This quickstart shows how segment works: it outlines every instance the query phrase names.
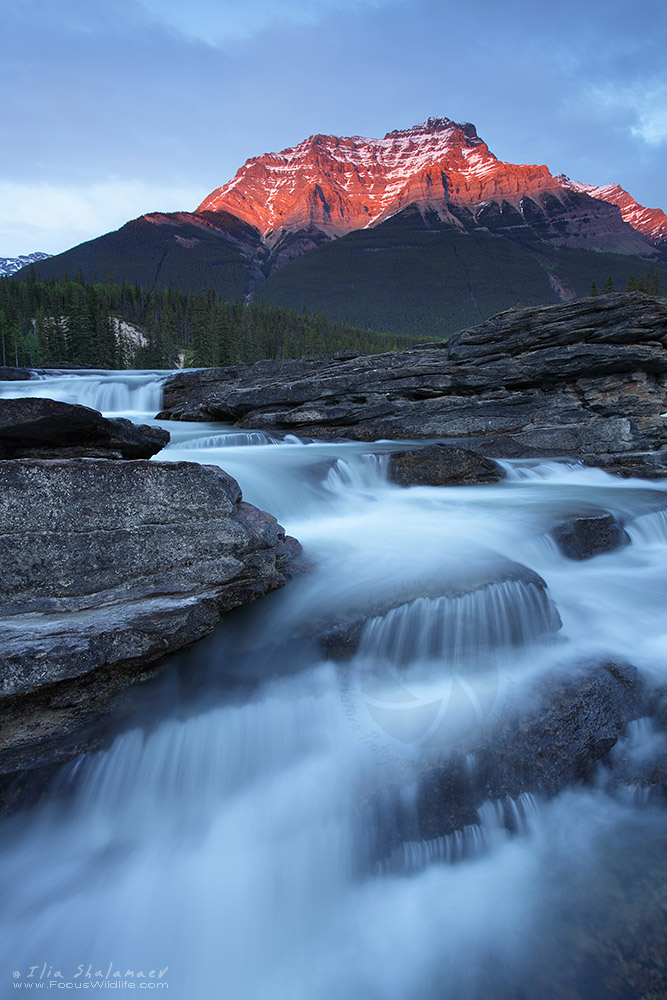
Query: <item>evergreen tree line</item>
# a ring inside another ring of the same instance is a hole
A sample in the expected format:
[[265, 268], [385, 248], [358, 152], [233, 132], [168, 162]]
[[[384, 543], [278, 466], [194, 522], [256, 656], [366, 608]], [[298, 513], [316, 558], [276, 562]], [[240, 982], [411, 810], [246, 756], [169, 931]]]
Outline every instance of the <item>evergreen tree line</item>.
[[376, 354], [412, 345], [414, 338], [380, 333], [329, 320], [324, 316], [256, 303], [225, 302], [212, 289], [189, 293], [169, 288], [148, 291], [126, 282], [86, 284], [80, 275], [73, 281], [67, 278], [43, 281], [30, 272], [24, 281], [0, 277], [0, 363], [8, 366], [57, 367], [59, 363], [113, 369], [136, 368], [171, 368], [182, 364], [195, 367], [221, 366], [266, 359], [279, 359], [350, 350]]
[[[658, 267], [652, 266], [645, 275], [638, 277], [632, 272], [629, 276], [626, 285], [624, 289], [615, 289], [612, 277], [608, 276], [602, 287], [602, 295], [616, 291], [624, 291], [629, 292], [638, 291], [653, 295], [660, 295], [661, 293], [659, 274]], [[593, 297], [601, 293], [594, 278], [591, 283], [591, 288], [590, 293]]]

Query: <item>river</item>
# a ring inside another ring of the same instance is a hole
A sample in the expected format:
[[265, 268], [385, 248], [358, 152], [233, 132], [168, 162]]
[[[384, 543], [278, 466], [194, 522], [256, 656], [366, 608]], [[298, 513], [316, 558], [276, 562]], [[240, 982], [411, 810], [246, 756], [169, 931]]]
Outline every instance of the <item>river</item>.
[[[159, 677], [133, 690], [133, 712], [118, 719], [114, 743], [64, 766], [44, 801], [0, 824], [0, 996], [16, 996], [32, 982], [132, 984], [185, 1000], [541, 1000], [568, 998], [608, 1000], [666, 996], [660, 960], [666, 899], [664, 810], [641, 786], [617, 784], [602, 765], [592, 785], [481, 807], [477, 824], [427, 843], [420, 836], [414, 800], [421, 773], [439, 756], [462, 748], [512, 710], [539, 676], [574, 673], [590, 658], [612, 657], [633, 662], [651, 686], [667, 683], [667, 486], [617, 478], [571, 461], [506, 461], [507, 478], [496, 486], [400, 489], [387, 483], [383, 455], [396, 445], [299, 441], [214, 424], [163, 422], [173, 439], [157, 459], [218, 464], [238, 479], [246, 500], [270, 511], [302, 544], [311, 569], [280, 591], [225, 619], [210, 638], [169, 661]], [[0, 396], [41, 395], [94, 406], [109, 415], [156, 423], [164, 373], [67, 373], [37, 381], [0, 384]], [[562, 557], [547, 532], [560, 516], [603, 507], [624, 521], [633, 544], [578, 564]], [[370, 598], [402, 605], [366, 626], [357, 655], [347, 667], [329, 660], [308, 634], [308, 622], [360, 606]], [[545, 628], [544, 609], [531, 585], [506, 580], [465, 596], [437, 598], [471, 574], [502, 566], [509, 558], [543, 576], [564, 625], [555, 636]], [[665, 738], [649, 720], [637, 720], [613, 753], [642, 760], [665, 752]], [[502, 819], [509, 808], [516, 819], [509, 831]]]

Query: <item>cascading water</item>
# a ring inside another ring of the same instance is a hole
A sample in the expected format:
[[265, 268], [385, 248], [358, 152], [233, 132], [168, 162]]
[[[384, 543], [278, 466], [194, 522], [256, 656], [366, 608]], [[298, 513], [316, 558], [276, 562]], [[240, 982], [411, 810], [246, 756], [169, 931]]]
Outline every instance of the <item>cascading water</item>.
[[[421, 773], [450, 752], [464, 751], [477, 732], [511, 713], [534, 678], [576, 671], [578, 663], [602, 656], [630, 660], [650, 684], [664, 684], [667, 628], [666, 489], [659, 484], [617, 479], [573, 463], [506, 463], [512, 475], [500, 484], [475, 488], [397, 488], [386, 483], [384, 455], [393, 445], [312, 442], [252, 435], [219, 425], [167, 423], [173, 440], [157, 459], [218, 463], [239, 480], [246, 499], [273, 512], [302, 543], [312, 569], [284, 589], [224, 620], [213, 636], [171, 662], [157, 679], [133, 691], [135, 715], [123, 718], [111, 747], [65, 765], [42, 804], [1, 823], [0, 995], [7, 997], [46, 968], [76, 985], [138, 980], [140, 970], [183, 1000], [335, 1000], [437, 1000], [628, 999], [639, 994], [614, 958], [617, 947], [642, 949], [661, 918], [661, 898], [646, 887], [665, 874], [663, 813], [636, 791], [633, 774], [617, 783], [607, 768], [592, 787], [567, 790], [549, 801], [525, 795], [488, 801], [460, 828], [429, 841], [421, 838], [416, 803]], [[68, 373], [36, 382], [0, 384], [0, 396], [43, 395], [85, 403], [115, 415], [157, 412], [161, 373]], [[626, 524], [633, 544], [583, 563], [568, 562], [549, 538], [553, 523], [581, 509], [609, 509]], [[365, 612], [358, 645], [344, 664], [331, 662], [313, 637], [313, 625], [338, 621]], [[630, 768], [661, 748], [653, 723], [638, 723], [614, 752]], [[471, 751], [464, 764], [472, 776], [478, 764]]]
[[42, 397], [89, 406], [111, 417], [120, 413], [135, 418], [145, 415], [152, 418], [161, 407], [162, 385], [169, 372], [146, 372], [91, 370], [68, 371], [57, 374], [39, 374], [32, 380], [0, 383], [0, 398], [33, 397]]

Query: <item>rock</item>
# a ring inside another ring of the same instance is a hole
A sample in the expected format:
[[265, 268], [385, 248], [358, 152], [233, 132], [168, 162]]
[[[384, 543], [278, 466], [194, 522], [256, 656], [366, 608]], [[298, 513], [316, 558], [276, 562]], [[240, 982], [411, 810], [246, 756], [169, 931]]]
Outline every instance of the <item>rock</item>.
[[641, 716], [643, 709], [643, 691], [637, 671], [632, 665], [607, 662], [590, 666], [579, 677], [545, 681], [536, 686], [518, 712], [478, 745], [466, 747], [466, 752], [473, 755], [474, 768], [467, 767], [465, 754], [457, 754], [443, 760], [424, 777], [418, 794], [418, 810], [421, 836], [431, 838], [450, 833], [464, 825], [476, 822], [476, 810], [488, 799], [515, 798], [524, 793], [539, 793], [552, 796], [572, 782], [585, 781], [591, 776], [595, 764], [603, 758], [625, 732], [628, 722]]
[[471, 560], [468, 565], [461, 568], [456, 580], [433, 582], [429, 585], [416, 582], [408, 591], [395, 593], [388, 597], [367, 601], [365, 605], [355, 604], [354, 608], [339, 611], [336, 619], [325, 622], [308, 622], [305, 631], [315, 634], [325, 654], [333, 660], [340, 661], [351, 658], [357, 651], [365, 625], [372, 619], [386, 616], [391, 611], [408, 605], [421, 598], [439, 599], [444, 598], [456, 599], [507, 582], [518, 582], [530, 590], [534, 599], [534, 611], [541, 616], [542, 631], [547, 632], [556, 632], [563, 626], [556, 607], [548, 596], [546, 583], [538, 574], [521, 564], [496, 556], [481, 564]]
[[556, 526], [552, 531], [552, 535], [562, 553], [568, 558], [574, 560], [585, 560], [597, 555], [615, 550], [630, 543], [630, 536], [611, 513], [601, 513], [596, 515], [589, 515], [569, 518]]
[[661, 730], [667, 732], [667, 687], [661, 687], [656, 693], [653, 700], [652, 711], [655, 716], [656, 724]]
[[642, 718], [633, 724], [626, 739], [620, 740], [611, 751], [608, 771], [603, 776], [606, 787], [624, 789], [648, 802], [652, 797], [663, 804], [667, 801], [667, 735], [661, 730], [659, 719]]
[[49, 758], [44, 743], [76, 731], [107, 709], [111, 695], [144, 676], [160, 658], [210, 633], [222, 614], [284, 585], [288, 563], [301, 547], [287, 538], [273, 517], [243, 502], [237, 482], [218, 468], [195, 464], [93, 459], [47, 460], [23, 459], [0, 462], [0, 489], [5, 500], [0, 509], [0, 599], [4, 606], [4, 627], [0, 642], [0, 716], [3, 722], [0, 743], [0, 773], [18, 769], [17, 760], [27, 757], [33, 767]]
[[583, 457], [583, 463], [589, 466], [598, 467], [611, 474], [624, 478], [662, 478], [667, 475], [667, 450], [662, 451], [630, 453], [611, 455], [592, 455]]
[[105, 418], [97, 411], [88, 407], [42, 398], [0, 399], [0, 460], [27, 457], [44, 458], [77, 457], [126, 458], [149, 458], [164, 448], [170, 439], [169, 432], [160, 428], [134, 424], [129, 420], [121, 418]]
[[30, 380], [32, 377], [32, 373], [30, 369], [7, 366], [0, 366], [0, 381], [19, 381]]
[[638, 293], [616, 293], [551, 306], [507, 311], [470, 330], [454, 334], [447, 345], [426, 345], [381, 355], [309, 360], [264, 362], [174, 375], [166, 381], [161, 419], [230, 420], [246, 428], [286, 431], [321, 438], [339, 437], [359, 440], [441, 438], [493, 457], [577, 456], [597, 460], [667, 448], [667, 425], [661, 415], [667, 408], [667, 300]]
[[404, 451], [391, 452], [388, 459], [388, 481], [401, 486], [431, 486], [470, 485], [497, 482], [505, 476], [502, 468], [495, 462], [485, 458], [473, 451], [441, 444], [434, 444], [421, 448]]

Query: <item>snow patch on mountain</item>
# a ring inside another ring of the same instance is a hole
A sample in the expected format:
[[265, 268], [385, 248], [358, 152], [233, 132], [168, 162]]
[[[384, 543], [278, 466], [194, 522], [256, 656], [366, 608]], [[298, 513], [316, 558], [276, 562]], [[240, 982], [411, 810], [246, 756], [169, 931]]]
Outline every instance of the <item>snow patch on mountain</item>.
[[585, 193], [592, 197], [615, 205], [620, 208], [623, 220], [647, 237], [654, 243], [667, 242], [667, 215], [660, 209], [651, 209], [641, 205], [624, 189], [618, 184], [611, 184], [599, 186], [574, 181], [562, 174], [557, 178], [562, 185], [576, 191]]
[[41, 252], [35, 252], [33, 253], [11, 258], [6, 258], [0, 257], [0, 276], [8, 276], [15, 273], [24, 267], [42, 260], [47, 259], [53, 255]]
[[557, 197], [559, 186], [545, 166], [517, 166], [500, 161], [477, 134], [473, 124], [432, 117], [424, 123], [388, 133], [383, 139], [313, 135], [293, 147], [247, 160], [231, 181], [214, 191], [198, 207], [197, 212], [226, 210], [258, 227], [264, 236], [302, 227], [315, 226], [336, 235], [377, 224], [411, 203], [444, 209], [446, 201], [475, 205], [486, 199], [502, 196], [515, 201], [527, 191], [553, 190]]

